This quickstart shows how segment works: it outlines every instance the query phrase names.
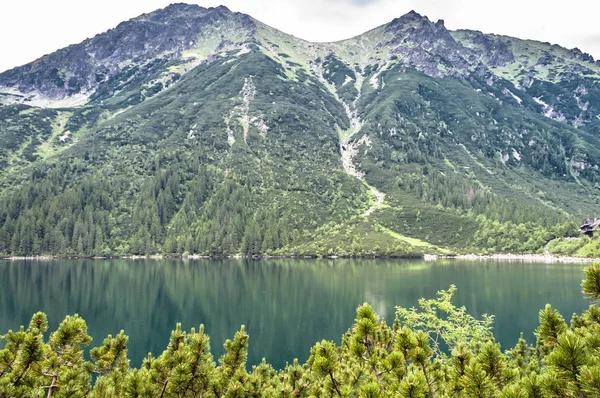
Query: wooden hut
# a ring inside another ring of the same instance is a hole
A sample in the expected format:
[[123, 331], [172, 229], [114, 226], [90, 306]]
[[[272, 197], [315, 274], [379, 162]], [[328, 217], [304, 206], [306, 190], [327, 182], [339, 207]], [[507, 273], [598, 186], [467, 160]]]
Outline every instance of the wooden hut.
[[600, 218], [589, 218], [584, 221], [583, 225], [581, 225], [580, 230], [581, 233], [587, 235], [591, 237], [593, 236], [594, 232], [600, 230]]

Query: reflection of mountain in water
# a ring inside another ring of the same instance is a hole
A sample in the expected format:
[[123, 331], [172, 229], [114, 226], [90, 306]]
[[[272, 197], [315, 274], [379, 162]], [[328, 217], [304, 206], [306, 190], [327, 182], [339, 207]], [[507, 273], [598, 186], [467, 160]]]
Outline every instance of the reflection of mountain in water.
[[[323, 338], [339, 341], [341, 334], [351, 326], [356, 306], [368, 300], [392, 322], [395, 305], [416, 306], [419, 297], [431, 297], [439, 290], [454, 284], [458, 286], [457, 303], [466, 306], [475, 316], [485, 312], [496, 315], [496, 335], [505, 348], [514, 344], [521, 330], [531, 335], [538, 312], [546, 302], [552, 302], [567, 318], [571, 312], [584, 310], [586, 303], [578, 290], [583, 268], [572, 265], [557, 265], [451, 262], [426, 263], [422, 261], [378, 260], [299, 260], [279, 259], [255, 261], [242, 260], [154, 261], [109, 260], [105, 261], [0, 262], [0, 332], [26, 324], [34, 311], [44, 310], [55, 327], [66, 314], [78, 313], [86, 319], [95, 344], [99, 344], [106, 335], [124, 329], [130, 336], [130, 358], [136, 366], [149, 351], [160, 353], [167, 344], [170, 332], [178, 321], [187, 329], [203, 323], [212, 339], [213, 354], [220, 355], [224, 340], [232, 336], [242, 323], [250, 333], [250, 363], [257, 363], [263, 356], [275, 366], [283, 366], [295, 357], [305, 360], [312, 345]], [[512, 317], [517, 307], [523, 319]]]

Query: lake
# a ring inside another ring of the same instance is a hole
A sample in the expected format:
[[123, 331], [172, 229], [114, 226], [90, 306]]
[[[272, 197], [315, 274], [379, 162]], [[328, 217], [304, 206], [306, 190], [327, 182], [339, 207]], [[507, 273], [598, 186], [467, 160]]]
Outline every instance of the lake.
[[65, 315], [78, 313], [87, 321], [89, 334], [94, 338], [92, 346], [100, 345], [105, 335], [118, 333], [122, 328], [130, 336], [129, 355], [132, 365], [138, 366], [149, 351], [158, 356], [165, 348], [172, 330], [179, 321], [186, 330], [204, 323], [211, 340], [213, 355], [218, 356], [223, 352], [222, 343], [244, 324], [250, 336], [249, 363], [254, 365], [264, 357], [278, 369], [297, 357], [303, 362], [308, 358], [310, 347], [323, 338], [339, 343], [342, 335], [352, 325], [357, 305], [368, 301], [391, 324], [395, 305], [413, 307], [421, 297], [434, 297], [436, 292], [453, 284], [457, 285], [456, 304], [465, 305], [472, 315], [491, 314], [496, 316], [494, 327], [496, 337], [504, 349], [514, 346], [522, 330], [528, 342], [535, 343], [533, 332], [537, 326], [539, 310], [550, 302], [569, 321], [573, 312], [579, 313], [588, 307], [588, 302], [579, 291], [585, 265], [488, 262], [474, 262], [454, 260], [427, 262], [416, 260], [295, 260], [289, 259], [255, 260], [118, 260], [0, 261], [0, 334], [28, 323], [31, 315], [37, 311], [46, 311], [53, 331]]

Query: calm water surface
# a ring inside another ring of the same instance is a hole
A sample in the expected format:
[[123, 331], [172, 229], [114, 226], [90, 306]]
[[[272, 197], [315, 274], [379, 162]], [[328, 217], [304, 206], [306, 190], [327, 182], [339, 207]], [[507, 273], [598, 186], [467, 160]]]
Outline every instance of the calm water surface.
[[521, 330], [529, 342], [535, 342], [533, 332], [537, 325], [538, 312], [548, 302], [558, 309], [568, 321], [573, 312], [580, 312], [589, 306], [579, 291], [585, 265], [444, 261], [430, 263], [404, 260], [284, 260], [204, 260], [192, 261], [170, 260], [104, 260], [32, 262], [24, 261], [0, 261], [0, 333], [26, 325], [33, 313], [40, 310], [46, 312], [53, 329], [68, 314], [78, 313], [86, 320], [95, 345], [100, 345], [104, 337], [123, 329], [130, 336], [129, 355], [133, 365], [138, 366], [146, 353], [160, 354], [167, 345], [171, 331], [179, 321], [186, 330], [204, 323], [211, 340], [213, 355], [221, 355], [223, 342], [244, 324], [250, 336], [249, 363], [257, 363], [264, 357], [277, 368], [296, 357], [306, 361], [311, 346], [322, 338], [340, 342], [341, 335], [353, 324], [356, 306], [366, 301], [391, 322], [396, 305], [415, 307], [420, 297], [434, 297], [436, 292], [454, 283], [458, 288], [455, 302], [476, 316], [486, 313], [495, 315], [495, 335], [505, 349], [514, 346]]

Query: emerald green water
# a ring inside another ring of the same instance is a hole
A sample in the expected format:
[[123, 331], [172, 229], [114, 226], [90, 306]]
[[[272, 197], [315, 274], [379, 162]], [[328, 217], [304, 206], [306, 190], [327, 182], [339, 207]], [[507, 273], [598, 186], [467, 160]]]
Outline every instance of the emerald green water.
[[589, 306], [579, 291], [585, 265], [446, 261], [433, 262], [398, 260], [201, 260], [193, 261], [171, 260], [121, 260], [103, 260], [31, 262], [27, 261], [0, 261], [0, 334], [27, 324], [32, 314], [39, 310], [47, 312], [52, 329], [68, 314], [79, 313], [87, 322], [90, 334], [94, 339], [92, 346], [101, 344], [103, 338], [122, 329], [130, 336], [129, 355], [133, 365], [138, 366], [148, 351], [159, 355], [167, 345], [171, 331], [179, 321], [186, 330], [204, 323], [211, 340], [213, 354], [221, 355], [223, 342], [245, 323], [250, 336], [249, 363], [257, 363], [264, 357], [277, 368], [297, 357], [303, 361], [308, 357], [310, 347], [322, 338], [340, 342], [341, 335], [352, 325], [356, 306], [366, 301], [388, 320], [393, 320], [395, 306], [416, 306], [419, 297], [433, 297], [437, 291], [454, 283], [458, 288], [456, 303], [467, 306], [468, 311], [476, 316], [486, 313], [495, 315], [495, 335], [504, 348], [512, 348], [522, 330], [529, 342], [535, 342], [533, 332], [537, 325], [538, 313], [548, 301], [569, 320], [573, 312], [580, 312]]

